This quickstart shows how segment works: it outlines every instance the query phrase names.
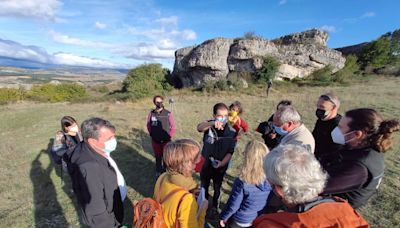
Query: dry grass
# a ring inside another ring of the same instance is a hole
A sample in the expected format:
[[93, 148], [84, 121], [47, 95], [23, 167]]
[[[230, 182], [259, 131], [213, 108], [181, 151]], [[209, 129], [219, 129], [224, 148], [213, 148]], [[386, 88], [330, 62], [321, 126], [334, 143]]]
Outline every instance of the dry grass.
[[[0, 218], [0, 227], [79, 227], [80, 223], [73, 196], [70, 192], [70, 186], [66, 175], [62, 184], [58, 171], [52, 165], [46, 150], [55, 131], [59, 129], [59, 119], [64, 115], [72, 115], [81, 121], [93, 115], [109, 119], [116, 125], [119, 145], [113, 155], [125, 177], [129, 186], [128, 196], [131, 201], [146, 196], [151, 196], [154, 183], [154, 162], [148, 137], [145, 130], [146, 115], [151, 107], [151, 98], [133, 103], [53, 104], [18, 103], [0, 107], [0, 124], [1, 128], [0, 159]], [[174, 110], [178, 128], [176, 137], [190, 137], [200, 141], [202, 135], [196, 132], [195, 128], [198, 123], [211, 117], [211, 108], [217, 101], [229, 103], [235, 100], [240, 100], [246, 109], [243, 116], [253, 129], [273, 112], [280, 99], [291, 99], [298, 108], [307, 127], [312, 130], [315, 120], [314, 114], [316, 98], [323, 92], [332, 91], [338, 94], [342, 101], [342, 111], [358, 107], [373, 107], [388, 117], [400, 117], [400, 78], [381, 78], [366, 84], [361, 84], [350, 87], [335, 87], [331, 88], [309, 87], [281, 89], [273, 91], [268, 100], [262, 92], [206, 94], [173, 93], [176, 103]], [[379, 191], [366, 207], [360, 211], [374, 227], [393, 227], [400, 226], [400, 200], [397, 194], [400, 188], [399, 169], [400, 141], [397, 135], [395, 149], [386, 153], [386, 174]], [[236, 175], [242, 156], [240, 152], [248, 139], [260, 138], [254, 131], [243, 137], [233, 158], [234, 163], [223, 186], [222, 202], [226, 201], [229, 193], [232, 179]], [[131, 202], [127, 200], [125, 222], [130, 226], [132, 217]]]

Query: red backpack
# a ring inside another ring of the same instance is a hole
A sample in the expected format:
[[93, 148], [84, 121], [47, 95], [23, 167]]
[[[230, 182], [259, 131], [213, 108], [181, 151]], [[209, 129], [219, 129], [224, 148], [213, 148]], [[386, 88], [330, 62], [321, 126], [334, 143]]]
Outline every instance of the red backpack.
[[[175, 189], [167, 194], [162, 200], [160, 197], [159, 191], [165, 179], [164, 175], [160, 181], [159, 190], [156, 194], [156, 199], [149, 198], [145, 198], [135, 203], [134, 204], [133, 227], [138, 228], [168, 228], [165, 222], [163, 217], [162, 204], [163, 203], [176, 193], [182, 191], [187, 191], [186, 189], [180, 188]], [[178, 215], [179, 208], [181, 203], [186, 195], [191, 193], [187, 192], [183, 194], [178, 203], [177, 210], [176, 214]], [[178, 220], [176, 218], [175, 226], [176, 228], [180, 227]]]

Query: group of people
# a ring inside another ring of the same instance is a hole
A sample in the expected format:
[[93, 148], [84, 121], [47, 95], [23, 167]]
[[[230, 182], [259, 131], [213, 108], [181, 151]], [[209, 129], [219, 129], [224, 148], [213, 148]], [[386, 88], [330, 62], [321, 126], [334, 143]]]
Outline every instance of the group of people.
[[[342, 117], [339, 113], [340, 101], [334, 94], [328, 93], [320, 96], [317, 101], [315, 114], [317, 119], [313, 132], [309, 131], [302, 121], [301, 116], [291, 101], [285, 100], [279, 102], [276, 110], [268, 120], [260, 124], [256, 131], [261, 133], [264, 142], [253, 140], [249, 141], [242, 152], [243, 157], [238, 176], [234, 180], [230, 195], [225, 207], [220, 210], [220, 194], [223, 181], [242, 133], [249, 131], [249, 126], [241, 115], [243, 111], [242, 104], [236, 100], [229, 107], [223, 103], [216, 103], [212, 110], [213, 118], [197, 125], [197, 131], [203, 133], [202, 145], [192, 139], [173, 139], [176, 128], [173, 113], [164, 108], [162, 96], [155, 96], [153, 100], [155, 107], [148, 115], [147, 126], [152, 142], [152, 146], [156, 160], [156, 181], [153, 198], [161, 205], [164, 223], [169, 227], [207, 227], [206, 218], [218, 220], [221, 227], [369, 227], [368, 223], [355, 210], [365, 204], [378, 188], [384, 174], [384, 153], [393, 147], [393, 134], [400, 130], [400, 122], [395, 119], [385, 120], [376, 110], [365, 108], [349, 110]], [[123, 219], [123, 202], [127, 195], [127, 190], [124, 178], [117, 165], [110, 155], [116, 148], [115, 128], [109, 121], [99, 118], [91, 118], [83, 122], [80, 129], [72, 117], [65, 116], [61, 121], [62, 131], [57, 133], [53, 147], [53, 160], [58, 160], [69, 173], [72, 181], [72, 187], [83, 213], [83, 222], [92, 227], [121, 227]], [[200, 183], [196, 182], [193, 176], [195, 172], [200, 172]], [[210, 197], [209, 189], [212, 182], [214, 194]]]

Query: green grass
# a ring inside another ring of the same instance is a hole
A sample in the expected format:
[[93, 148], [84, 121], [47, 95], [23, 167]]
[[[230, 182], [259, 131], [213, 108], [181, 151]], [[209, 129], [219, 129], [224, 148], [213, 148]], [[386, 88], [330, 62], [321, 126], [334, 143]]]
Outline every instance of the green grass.
[[[110, 120], [117, 126], [118, 146], [113, 155], [127, 182], [129, 199], [126, 203], [125, 223], [131, 226], [132, 214], [131, 201], [147, 196], [151, 196], [154, 184], [154, 158], [152, 154], [149, 138], [145, 130], [146, 116], [152, 106], [151, 98], [129, 103], [86, 103], [82, 104], [58, 103], [33, 103], [25, 102], [0, 106], [1, 141], [0, 146], [0, 227], [79, 227], [80, 223], [74, 197], [70, 192], [70, 186], [66, 174], [64, 179], [65, 183], [61, 182], [59, 170], [55, 170], [46, 151], [51, 138], [59, 128], [59, 120], [64, 115], [71, 115], [80, 121], [92, 116], [99, 116]], [[352, 108], [363, 107], [371, 107], [377, 109], [387, 117], [400, 117], [400, 78], [382, 78], [364, 84], [342, 87], [278, 87], [272, 91], [267, 99], [261, 88], [256, 88], [251, 92], [221, 92], [213, 94], [182, 92], [172, 92], [176, 103], [173, 111], [177, 122], [177, 137], [189, 137], [200, 141], [202, 135], [196, 131], [197, 123], [210, 118], [213, 104], [221, 101], [228, 103], [240, 99], [245, 109], [243, 116], [249, 123], [252, 130], [256, 128], [259, 122], [267, 119], [274, 110], [280, 99], [291, 99], [299, 110], [307, 127], [312, 131], [316, 118], [314, 114], [316, 101], [319, 95], [325, 92], [332, 91], [338, 94], [342, 101], [341, 112]], [[386, 173], [378, 193], [371, 199], [369, 204], [360, 211], [373, 227], [400, 227], [400, 199], [398, 195], [400, 187], [399, 173], [400, 138], [397, 134], [395, 148], [386, 154]], [[232, 177], [236, 176], [242, 157], [241, 152], [246, 141], [253, 138], [261, 139], [258, 134], [252, 131], [241, 139], [233, 159], [233, 166], [229, 171], [223, 187], [222, 202], [226, 202], [229, 194]]]

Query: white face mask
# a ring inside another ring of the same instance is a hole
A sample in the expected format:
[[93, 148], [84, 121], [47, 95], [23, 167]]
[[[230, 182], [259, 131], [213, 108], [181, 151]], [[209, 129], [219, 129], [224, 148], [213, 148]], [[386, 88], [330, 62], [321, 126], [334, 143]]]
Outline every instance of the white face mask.
[[71, 128], [70, 129], [69, 131], [71, 132], [78, 133], [79, 131], [79, 129], [77, 125]]
[[104, 143], [105, 145], [105, 147], [101, 150], [104, 152], [109, 155], [115, 150], [117, 146], [117, 142], [116, 138], [113, 138], [109, 140]]
[[337, 144], [344, 145], [352, 139], [346, 141], [345, 138], [345, 136], [353, 132], [354, 131], [349, 132], [345, 134], [343, 134], [339, 128], [340, 127], [336, 127], [331, 133], [331, 135], [333, 142]]

